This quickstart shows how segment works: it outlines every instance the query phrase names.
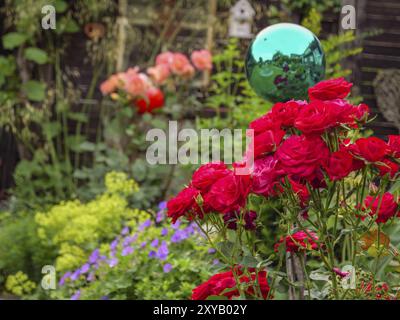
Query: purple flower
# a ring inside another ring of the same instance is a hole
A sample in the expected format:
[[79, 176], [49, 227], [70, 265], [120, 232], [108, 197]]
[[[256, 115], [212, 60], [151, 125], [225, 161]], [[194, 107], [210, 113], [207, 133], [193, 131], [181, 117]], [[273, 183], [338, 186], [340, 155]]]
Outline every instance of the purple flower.
[[162, 211], [158, 211], [160, 212], [157, 212], [156, 218], [156, 222], [159, 223], [163, 221], [165, 217], [164, 212]]
[[59, 285], [62, 286], [64, 285], [67, 278], [71, 276], [72, 273], [69, 271], [67, 272], [63, 275], [59, 281]]
[[165, 201], [161, 201], [163, 202], [160, 202], [158, 206], [160, 210], [165, 210], [167, 207], [167, 202]]
[[214, 259], [213, 261], [213, 265], [216, 265], [220, 263], [219, 259]]
[[122, 256], [126, 256], [133, 253], [134, 249], [132, 247], [128, 246], [129, 247], [124, 247], [124, 249], [123, 249], [121, 254]]
[[80, 273], [83, 274], [87, 273], [88, 272], [90, 268], [90, 264], [89, 263], [85, 263], [80, 269]]
[[168, 233], [168, 229], [167, 228], [163, 228], [161, 232], [161, 236], [166, 236]]
[[124, 238], [123, 242], [123, 246], [125, 247], [129, 245], [134, 242], [135, 242], [136, 238], [137, 240], [137, 235], [133, 236], [128, 236], [125, 238]]
[[151, 259], [152, 258], [156, 256], [156, 251], [152, 250], [151, 250], [148, 255]]
[[102, 296], [100, 300], [109, 300], [109, 297], [107, 296]]
[[71, 300], [79, 300], [81, 295], [81, 291], [79, 290], [78, 290], [71, 296]]
[[172, 265], [169, 263], [168, 263], [164, 265], [163, 268], [164, 273], [167, 273], [171, 271], [172, 269]]
[[96, 263], [100, 256], [100, 254], [99, 256], [100, 252], [99, 249], [95, 249], [91, 254], [88, 261], [92, 264]]
[[118, 260], [117, 258], [113, 258], [108, 261], [109, 267], [113, 268], [115, 266], [118, 264]]
[[147, 242], [145, 241], [141, 243], [140, 248], [144, 248], [147, 244]]
[[169, 252], [167, 244], [165, 241], [162, 241], [162, 242], [159, 248], [158, 248], [156, 257], [161, 260], [165, 260], [167, 257]]
[[178, 243], [188, 238], [188, 235], [185, 229], [181, 230], [176, 230], [174, 234], [171, 237], [171, 242], [174, 243]]
[[209, 248], [208, 251], [209, 254], [213, 254], [217, 251], [213, 248]]
[[79, 279], [80, 273], [80, 269], [78, 269], [74, 271], [70, 277], [70, 279], [73, 281], [77, 281], [75, 280]]
[[123, 228], [121, 232], [121, 235], [127, 235], [129, 232], [129, 226], [128, 228], [127, 226]]
[[110, 246], [110, 250], [114, 251], [117, 247], [119, 242], [118, 238], [116, 238], [111, 242]]
[[146, 228], [151, 226], [151, 221], [152, 220], [148, 219], [140, 225], [138, 229], [140, 231], [142, 231]]
[[95, 276], [94, 272], [90, 272], [88, 276], [87, 277], [87, 281], [91, 282], [95, 281]]
[[171, 225], [173, 229], [176, 229], [174, 230], [178, 229], [181, 223], [179, 220], [175, 222], [176, 223]]
[[151, 243], [152, 248], [153, 247], [157, 247], [159, 243], [159, 240], [158, 239], [154, 239]]

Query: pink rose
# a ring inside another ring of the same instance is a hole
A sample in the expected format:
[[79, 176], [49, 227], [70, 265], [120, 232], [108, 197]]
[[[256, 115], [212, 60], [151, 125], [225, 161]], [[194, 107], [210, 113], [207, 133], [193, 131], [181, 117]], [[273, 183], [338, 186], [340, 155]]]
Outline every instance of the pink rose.
[[211, 53], [207, 50], [197, 50], [199, 51], [194, 51], [191, 55], [191, 60], [194, 66], [199, 70], [211, 70], [212, 68], [212, 58]]
[[148, 68], [147, 71], [148, 74], [153, 80], [156, 84], [163, 84], [170, 74], [170, 72], [167, 64], [160, 64], [153, 67]]

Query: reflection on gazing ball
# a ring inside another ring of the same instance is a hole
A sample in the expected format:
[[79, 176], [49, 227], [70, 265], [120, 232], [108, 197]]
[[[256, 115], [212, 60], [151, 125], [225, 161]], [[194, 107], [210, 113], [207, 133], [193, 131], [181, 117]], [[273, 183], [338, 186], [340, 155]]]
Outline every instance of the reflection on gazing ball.
[[284, 102], [293, 99], [298, 100], [307, 98], [307, 89], [322, 80], [323, 80], [325, 72], [325, 57], [320, 43], [317, 37], [309, 30], [299, 25], [288, 23], [280, 23], [268, 27], [259, 32], [248, 49], [245, 65], [247, 78], [252, 88], [258, 95], [267, 100], [274, 102]]

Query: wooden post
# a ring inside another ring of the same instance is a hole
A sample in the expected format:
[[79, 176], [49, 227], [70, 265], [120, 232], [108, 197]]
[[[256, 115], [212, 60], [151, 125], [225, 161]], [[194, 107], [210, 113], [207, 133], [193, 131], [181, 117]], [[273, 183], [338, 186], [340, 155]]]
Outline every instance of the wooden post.
[[[206, 49], [212, 52], [213, 44], [214, 28], [214, 24], [216, 19], [217, 5], [217, 0], [209, 0], [208, 3], [209, 3], [209, 7], [208, 24], [207, 30], [206, 45], [205, 44]], [[203, 74], [203, 86], [207, 86], [209, 84], [210, 78], [210, 71], [205, 71]]]
[[128, 23], [127, 20], [126, 16], [127, 8], [127, 0], [119, 0], [119, 15], [117, 19], [118, 29], [118, 41], [117, 45], [116, 64], [116, 71], [123, 71], [124, 65], [124, 61], [126, 41], [126, 27]]

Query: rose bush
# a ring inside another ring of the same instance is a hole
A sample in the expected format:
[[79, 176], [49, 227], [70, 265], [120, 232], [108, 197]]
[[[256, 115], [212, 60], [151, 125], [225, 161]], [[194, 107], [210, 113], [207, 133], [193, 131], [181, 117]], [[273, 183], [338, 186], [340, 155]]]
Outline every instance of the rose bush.
[[[248, 149], [246, 155], [253, 153], [255, 161], [247, 175], [239, 175], [236, 169], [244, 164], [235, 163], [230, 170], [222, 163], [205, 164], [196, 171], [189, 186], [168, 202], [168, 216], [174, 221], [186, 217], [197, 224], [206, 235], [209, 242], [218, 252], [228, 271], [216, 275], [193, 290], [193, 299], [205, 299], [210, 296], [271, 299], [282, 286], [289, 288], [289, 297], [310, 298], [376, 298], [395, 299], [398, 293], [388, 283], [383, 284], [385, 294], [381, 294], [380, 279], [398, 279], [397, 273], [385, 273], [388, 267], [388, 260], [393, 265], [398, 265], [396, 242], [390, 243], [390, 236], [385, 234], [397, 226], [399, 213], [398, 189], [395, 183], [399, 175], [399, 136], [390, 136], [387, 142], [377, 137], [362, 137], [360, 133], [368, 120], [369, 110], [365, 104], [353, 105], [345, 99], [349, 94], [352, 84], [341, 78], [321, 82], [309, 89], [309, 101], [292, 101], [274, 104], [270, 112], [251, 122], [249, 127], [254, 130], [254, 149]], [[267, 227], [261, 225], [264, 203], [268, 203], [275, 209], [277, 223], [283, 233], [274, 248], [274, 253], [266, 257], [259, 250], [258, 230]], [[350, 265], [354, 273], [361, 268], [371, 279], [366, 290], [358, 290], [366, 285], [362, 279], [356, 279], [356, 287], [349, 292], [341, 288], [342, 277], [349, 274], [340, 271], [340, 266]], [[362, 248], [363, 239], [372, 232], [375, 236], [371, 239], [374, 252]], [[265, 275], [267, 271], [269, 282], [256, 281], [254, 276], [247, 276], [244, 284], [242, 273]], [[264, 294], [254, 296], [247, 291], [249, 285]], [[389, 244], [381, 245], [382, 236], [389, 239]], [[267, 282], [269, 294], [263, 292]], [[321, 287], [320, 278], [325, 281]]]

